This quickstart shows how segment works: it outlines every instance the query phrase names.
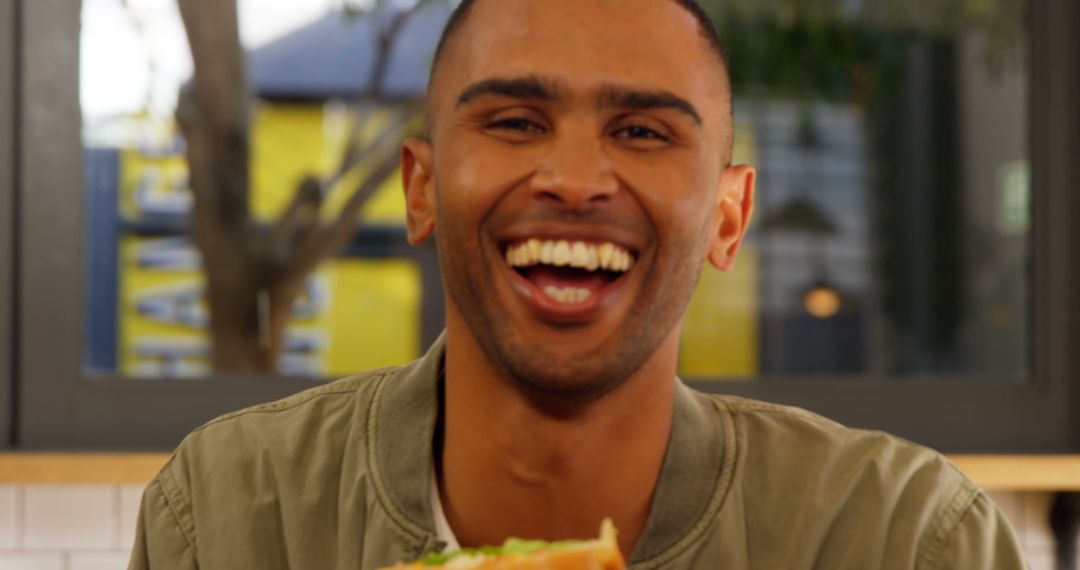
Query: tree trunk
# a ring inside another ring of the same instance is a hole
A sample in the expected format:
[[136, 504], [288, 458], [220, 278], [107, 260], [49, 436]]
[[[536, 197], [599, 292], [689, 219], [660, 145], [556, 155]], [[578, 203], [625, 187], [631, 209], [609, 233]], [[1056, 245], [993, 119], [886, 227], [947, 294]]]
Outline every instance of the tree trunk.
[[[398, 123], [374, 143], [362, 146], [350, 141], [341, 165], [325, 184], [312, 177], [299, 184], [291, 204], [269, 230], [259, 229], [249, 213], [250, 109], [252, 100], [239, 33], [236, 0], [177, 0], [193, 55], [194, 75], [193, 87], [181, 93], [176, 116], [186, 139], [191, 188], [194, 200], [191, 231], [202, 258], [210, 316], [209, 332], [212, 368], [217, 372], [249, 374], [275, 372], [285, 343], [285, 331], [294, 303], [302, 291], [305, 280], [321, 261], [335, 253], [355, 235], [361, 208], [397, 168], [397, 147], [417, 109], [406, 105]], [[350, 195], [345, 206], [332, 222], [324, 226], [319, 222], [323, 188], [334, 185], [355, 165], [376, 159], [370, 174]], [[377, 101], [393, 40], [410, 12], [402, 12], [380, 33], [375, 69], [370, 80], [368, 100]]]
[[194, 62], [194, 81], [190, 91], [181, 92], [177, 116], [185, 135], [194, 205], [192, 223], [193, 236], [202, 257], [210, 316], [211, 363], [215, 371], [241, 373], [263, 370], [258, 347], [258, 314], [254, 292], [265, 286], [257, 281], [259, 276], [252, 272], [250, 219], [248, 208], [249, 184], [249, 157], [250, 95], [239, 36], [235, 0], [179, 0], [179, 6], [188, 36]]

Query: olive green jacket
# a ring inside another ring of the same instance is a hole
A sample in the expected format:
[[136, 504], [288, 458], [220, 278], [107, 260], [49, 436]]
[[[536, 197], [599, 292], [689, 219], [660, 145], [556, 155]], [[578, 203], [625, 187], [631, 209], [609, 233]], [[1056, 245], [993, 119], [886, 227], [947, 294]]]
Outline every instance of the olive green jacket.
[[[881, 433], [849, 429], [805, 411], [735, 398], [699, 394], [679, 383], [669, 446], [646, 529], [634, 552], [631, 569], [843, 569], [1019, 569], [1025, 567], [1012, 530], [984, 493], [937, 453]], [[218, 418], [190, 434], [145, 490], [129, 570], [324, 570], [366, 570], [418, 557], [441, 546], [435, 536], [429, 497], [438, 382], [443, 352], [441, 341], [424, 358], [407, 366], [371, 372]]]

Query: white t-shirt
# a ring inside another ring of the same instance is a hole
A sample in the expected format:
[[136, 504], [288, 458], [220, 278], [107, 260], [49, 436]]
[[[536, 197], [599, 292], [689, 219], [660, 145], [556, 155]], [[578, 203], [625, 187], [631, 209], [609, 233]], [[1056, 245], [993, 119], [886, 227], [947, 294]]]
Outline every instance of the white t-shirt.
[[442, 504], [437, 481], [437, 477], [433, 469], [431, 480], [431, 486], [430, 499], [436, 534], [438, 540], [445, 542], [446, 546], [443, 552], [449, 552], [460, 550], [460, 546], [447, 520]]

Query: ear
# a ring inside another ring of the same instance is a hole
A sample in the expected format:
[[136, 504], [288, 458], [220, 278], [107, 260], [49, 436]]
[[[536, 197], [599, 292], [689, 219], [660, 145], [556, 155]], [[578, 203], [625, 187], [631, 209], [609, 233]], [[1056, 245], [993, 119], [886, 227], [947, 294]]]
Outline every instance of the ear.
[[401, 166], [406, 205], [406, 223], [409, 243], [413, 245], [423, 244], [435, 230], [436, 211], [435, 182], [432, 174], [433, 158], [432, 146], [429, 142], [414, 138], [409, 138], [403, 144], [401, 154]]
[[738, 165], [726, 168], [721, 176], [720, 189], [717, 195], [707, 258], [713, 266], [722, 271], [729, 271], [734, 267], [735, 257], [746, 233], [753, 212], [756, 171], [751, 165]]

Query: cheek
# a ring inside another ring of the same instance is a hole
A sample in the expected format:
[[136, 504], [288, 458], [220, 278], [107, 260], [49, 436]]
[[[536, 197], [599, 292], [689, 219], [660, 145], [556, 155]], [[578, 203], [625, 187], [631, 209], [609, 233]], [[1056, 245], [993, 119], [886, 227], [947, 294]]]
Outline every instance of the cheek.
[[452, 137], [453, 142], [440, 157], [436, 166], [446, 184], [450, 184], [473, 193], [490, 192], [494, 189], [505, 188], [533, 172], [540, 161], [540, 155], [536, 147], [515, 146], [497, 142], [476, 133], [468, 133]]
[[717, 185], [716, 180], [709, 178], [703, 165], [692, 157], [687, 158], [625, 161], [618, 165], [618, 173], [630, 188], [663, 239], [683, 241], [687, 233], [697, 235], [705, 225], [712, 211], [713, 188]]
[[478, 144], [467, 137], [460, 137], [453, 146], [436, 154], [435, 167], [439, 209], [439, 233], [443, 241], [476, 247], [479, 243], [484, 225], [491, 220], [500, 205], [522, 181], [527, 179], [535, 169], [536, 159], [517, 149]]

